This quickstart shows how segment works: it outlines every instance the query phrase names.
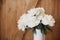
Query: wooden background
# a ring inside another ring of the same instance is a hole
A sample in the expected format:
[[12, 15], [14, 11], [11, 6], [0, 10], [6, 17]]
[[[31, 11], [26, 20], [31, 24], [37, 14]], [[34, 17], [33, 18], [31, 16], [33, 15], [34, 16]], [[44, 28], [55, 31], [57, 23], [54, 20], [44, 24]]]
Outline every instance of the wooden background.
[[[0, 33], [0, 39], [3, 40], [22, 40], [23, 36], [23, 35], [25, 32], [20, 31], [22, 30], [18, 30], [17, 25], [17, 21], [21, 15], [29, 9], [31, 8], [38, 7], [43, 7], [46, 11], [47, 15], [48, 14], [54, 15], [52, 16], [54, 17], [56, 21], [55, 26], [51, 29], [53, 29], [53, 32], [49, 32], [46, 36], [46, 40], [60, 40], [60, 0], [1, 0], [0, 3], [0, 30], [1, 28]], [[32, 30], [28, 30], [24, 38], [24, 40], [33, 40]]]

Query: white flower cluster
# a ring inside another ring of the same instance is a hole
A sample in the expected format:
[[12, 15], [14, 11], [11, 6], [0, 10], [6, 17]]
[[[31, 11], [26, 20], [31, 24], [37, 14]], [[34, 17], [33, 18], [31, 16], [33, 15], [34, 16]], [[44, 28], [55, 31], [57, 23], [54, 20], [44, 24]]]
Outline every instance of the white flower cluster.
[[20, 18], [17, 23], [18, 23], [18, 28], [22, 30], [23, 32], [25, 29], [27, 25], [29, 27], [32, 28], [36, 26], [40, 23], [40, 19], [42, 23], [42, 24], [52, 26], [54, 26], [55, 21], [53, 17], [50, 15], [45, 14], [45, 10], [42, 8], [35, 8], [28, 10], [28, 12], [23, 14]]

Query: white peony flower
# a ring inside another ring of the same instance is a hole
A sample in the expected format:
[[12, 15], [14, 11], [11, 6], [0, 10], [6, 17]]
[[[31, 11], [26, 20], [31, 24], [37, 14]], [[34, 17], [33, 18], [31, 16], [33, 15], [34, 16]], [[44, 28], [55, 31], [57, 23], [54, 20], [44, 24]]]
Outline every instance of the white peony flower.
[[22, 21], [18, 21], [18, 28], [20, 31], [20, 28], [23, 32], [25, 29], [25, 25]]
[[45, 12], [46, 11], [42, 8], [33, 8], [29, 10], [28, 9], [28, 14], [29, 16], [33, 16], [36, 15], [36, 16], [40, 15], [40, 14]]
[[55, 21], [53, 17], [50, 15], [46, 15], [49, 25], [48, 23], [49, 26], [54, 26]]
[[28, 27], [32, 28], [36, 26], [40, 23], [40, 20], [38, 20], [34, 18], [30, 20], [29, 20], [28, 24], [27, 22]]
[[51, 15], [43, 14], [45, 13], [41, 14], [38, 16], [38, 20], [42, 20], [42, 23], [45, 25], [54, 26], [55, 21], [53, 17]]
[[54, 26], [55, 21], [53, 17], [50, 15], [42, 14], [44, 15], [40, 15], [38, 18], [38, 19], [43, 21], [41, 22], [45, 25]]
[[21, 29], [23, 32], [25, 29], [25, 28], [26, 16], [28, 14], [23, 14], [20, 18], [17, 23], [18, 23], [18, 29]]
[[27, 22], [24, 24], [28, 25], [28, 27], [32, 28], [39, 24], [40, 20], [36, 20], [38, 19], [34, 16], [30, 17], [32, 16], [28, 16], [27, 18]]
[[34, 27], [40, 23], [40, 20], [37, 20], [35, 16], [30, 16], [26, 14], [23, 14], [18, 21], [18, 28], [24, 31], [27, 25], [29, 26], [27, 27], [33, 28]]
[[18, 24], [18, 28], [20, 31], [20, 28], [23, 32], [25, 29], [25, 25], [23, 23], [19, 23], [21, 24]]
[[36, 26], [40, 23], [40, 20], [42, 20], [42, 23], [45, 25], [54, 26], [55, 21], [53, 17], [51, 15], [47, 15], [45, 14], [45, 10], [42, 8], [34, 8], [29, 10], [28, 11], [28, 12], [23, 14], [20, 18], [17, 23], [18, 23], [18, 29], [22, 29], [20, 30], [24, 31], [26, 27], [27, 26], [31, 28], [35, 27]]
[[42, 17], [43, 19], [46, 14], [42, 13], [41, 13], [37, 18], [38, 20], [42, 20]]

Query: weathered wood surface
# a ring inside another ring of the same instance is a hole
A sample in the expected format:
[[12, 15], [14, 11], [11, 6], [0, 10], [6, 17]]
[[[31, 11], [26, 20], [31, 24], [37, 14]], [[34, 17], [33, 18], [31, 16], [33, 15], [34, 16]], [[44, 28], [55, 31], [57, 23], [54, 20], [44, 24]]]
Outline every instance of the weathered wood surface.
[[[24, 32], [23, 32], [19, 30], [18, 31], [17, 25], [17, 21], [21, 15], [29, 9], [35, 7], [38, 0], [3, 0], [2, 10], [1, 13], [2, 11], [1, 16], [1, 40], [22, 40], [22, 39]], [[28, 33], [33, 33], [30, 31], [29, 30], [27, 34], [28, 36], [28, 37], [24, 39], [27, 40], [32, 40], [34, 38], [31, 36], [32, 35]]]
[[[59, 29], [60, 31], [60, 26], [59, 28], [60, 24], [60, 7], [59, 3], [60, 5], [60, 0], [3, 0], [3, 4], [0, 6], [2, 6], [1, 13], [0, 18], [1, 16], [0, 20], [1, 19], [0, 23], [1, 21], [1, 28], [0, 26], [1, 30], [1, 34], [0, 32], [1, 36], [1, 40], [22, 40], [24, 32], [23, 32], [20, 30], [18, 30], [17, 25], [17, 21], [21, 15], [29, 9], [35, 7], [44, 7], [44, 8], [46, 11], [46, 13], [53, 15], [54, 19], [55, 17], [56, 23], [54, 27], [53, 26], [54, 31], [53, 32], [49, 32], [46, 36], [46, 40], [60, 40], [59, 36], [60, 37], [59, 33], [60, 35]], [[32, 30], [28, 30], [26, 35], [24, 39], [25, 40], [33, 40]]]

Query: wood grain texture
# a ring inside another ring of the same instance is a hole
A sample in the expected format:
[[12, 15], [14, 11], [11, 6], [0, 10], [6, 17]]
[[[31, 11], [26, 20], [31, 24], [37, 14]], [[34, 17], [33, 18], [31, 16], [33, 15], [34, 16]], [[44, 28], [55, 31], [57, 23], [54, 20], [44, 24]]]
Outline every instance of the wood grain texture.
[[[56, 22], [54, 27], [53, 28], [54, 31], [53, 32], [49, 32], [46, 36], [46, 40], [60, 40], [60, 34], [59, 36], [60, 32], [59, 33], [60, 28], [59, 25], [60, 27], [60, 0], [3, 0], [1, 7], [2, 5], [1, 13], [1, 17], [0, 15], [1, 19], [0, 17], [1, 21], [0, 20], [1, 24], [1, 40], [22, 40], [23, 36], [23, 35], [25, 32], [20, 31], [22, 30], [18, 30], [17, 25], [17, 21], [22, 14], [31, 8], [38, 7], [43, 7], [46, 11], [47, 14], [49, 14], [53, 15], [54, 19], [55, 17]], [[32, 30], [28, 30], [24, 38], [24, 40], [33, 40]]]
[[[38, 0], [3, 0], [2, 11], [1, 12], [3, 12], [1, 13], [1, 40], [22, 40], [24, 32], [21, 31], [21, 30], [18, 30], [18, 28], [17, 28], [17, 21], [21, 15], [22, 15], [24, 12], [26, 12], [28, 9], [35, 7], [35, 6]], [[31, 32], [31, 31], [28, 31], [28, 35], [26, 36], [31, 37], [31, 38], [25, 38], [26, 40], [31, 39], [32, 40], [32, 37], [31, 36], [32, 36], [29, 32]], [[28, 36], [28, 35], [31, 35], [31, 36]]]
[[2, 0], [0, 0], [0, 40], [1, 40], [1, 10]]

